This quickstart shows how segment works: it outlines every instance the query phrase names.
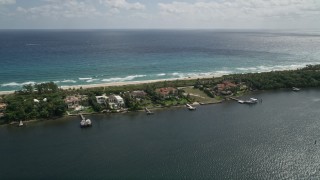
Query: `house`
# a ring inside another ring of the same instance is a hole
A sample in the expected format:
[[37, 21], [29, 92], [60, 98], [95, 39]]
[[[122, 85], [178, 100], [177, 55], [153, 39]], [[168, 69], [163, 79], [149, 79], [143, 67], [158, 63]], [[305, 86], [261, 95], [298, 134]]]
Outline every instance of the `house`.
[[146, 97], [147, 93], [141, 90], [137, 90], [139, 91], [133, 91], [130, 93], [130, 97], [132, 98], [136, 98], [143, 99]]
[[236, 87], [237, 87], [237, 85], [228, 81], [225, 81], [220, 84], [217, 84], [216, 88], [218, 92], [224, 91], [231, 88]]
[[108, 103], [110, 107], [110, 108], [115, 109], [120, 109], [124, 107], [125, 105], [124, 101], [122, 97], [118, 95], [110, 95], [108, 98]]
[[160, 88], [155, 90], [157, 94], [158, 94], [162, 97], [164, 98], [168, 98], [172, 96], [173, 95], [177, 95], [178, 92], [176, 88], [171, 87], [168, 87], [164, 88]]
[[224, 81], [223, 83], [226, 87], [227, 88], [237, 87], [237, 85], [229, 81]]
[[4, 103], [0, 103], [0, 118], [4, 116], [4, 113], [7, 106], [8, 105]]
[[80, 102], [86, 99], [87, 97], [88, 96], [80, 95], [74, 95], [72, 96], [67, 96], [64, 100], [64, 101], [67, 105], [69, 110], [70, 109], [76, 109], [79, 105], [80, 107]]
[[101, 96], [95, 96], [96, 98], [97, 103], [100, 104], [105, 104], [107, 102], [108, 98], [108, 96], [106, 96], [105, 94]]
[[65, 104], [66, 103], [68, 107], [68, 109], [72, 109], [76, 108], [79, 104], [81, 100], [79, 100], [81, 99], [75, 96], [67, 96], [64, 100]]
[[4, 112], [7, 106], [8, 105], [4, 103], [0, 103], [0, 112]]

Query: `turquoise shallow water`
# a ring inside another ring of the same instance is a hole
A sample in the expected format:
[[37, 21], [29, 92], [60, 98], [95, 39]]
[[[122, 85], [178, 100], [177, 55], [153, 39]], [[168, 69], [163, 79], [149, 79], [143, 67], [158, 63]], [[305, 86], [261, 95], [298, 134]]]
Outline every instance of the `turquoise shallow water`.
[[114, 82], [149, 80], [158, 79], [172, 79], [193, 76], [215, 76], [223, 74], [234, 73], [256, 72], [297, 68], [310, 64], [320, 63], [320, 56], [318, 48], [320, 44], [320, 32], [287, 32], [265, 31], [225, 31], [203, 30], [0, 30], [0, 91], [20, 89], [24, 84], [54, 81], [60, 86], [94, 84]]
[[215, 105], [199, 106], [196, 111], [189, 111], [184, 108], [177, 108], [157, 111], [153, 116], [148, 116], [144, 113], [137, 113], [87, 116], [93, 121], [93, 127], [88, 129], [79, 128], [80, 118], [62, 119], [31, 124], [24, 128], [8, 127], [0, 127], [1, 144], [0, 149], [0, 179], [18, 178], [31, 179], [192, 179], [320, 179], [319, 165], [320, 157], [320, 110], [320, 89], [304, 89], [297, 93], [287, 90], [257, 93], [247, 96], [263, 99], [263, 103], [252, 106], [242, 105], [232, 101]]

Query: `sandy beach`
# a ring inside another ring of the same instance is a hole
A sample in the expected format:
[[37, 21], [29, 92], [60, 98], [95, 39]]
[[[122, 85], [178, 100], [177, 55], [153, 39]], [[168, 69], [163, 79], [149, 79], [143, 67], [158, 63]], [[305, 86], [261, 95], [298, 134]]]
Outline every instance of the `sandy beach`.
[[0, 91], [0, 95], [5, 95], [14, 93], [16, 91]]
[[[186, 80], [203, 79], [208, 78], [212, 78], [212, 76], [196, 76], [192, 77], [184, 78], [164, 79], [151, 80], [137, 81], [133, 81], [119, 82], [115, 82], [96, 84], [79, 85], [65, 86], [59, 86], [63, 89], [77, 89], [81, 88], [85, 89], [101, 87], [121, 86], [130, 85], [146, 84], [151, 83], [167, 81]], [[16, 91], [0, 91], [0, 95], [5, 95], [14, 93]], [[222, 75], [218, 76], [213, 76], [216, 77], [221, 77]]]

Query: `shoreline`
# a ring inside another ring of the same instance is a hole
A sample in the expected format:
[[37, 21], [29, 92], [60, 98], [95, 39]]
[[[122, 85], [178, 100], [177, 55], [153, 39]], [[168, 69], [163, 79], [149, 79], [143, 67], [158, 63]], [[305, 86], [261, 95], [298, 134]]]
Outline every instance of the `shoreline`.
[[[66, 118], [71, 117], [75, 117], [80, 115], [78, 114], [70, 114], [66, 113], [66, 114], [60, 117], [53, 118], [49, 119], [40, 119], [24, 120], [23, 123], [25, 124], [32, 123], [36, 123], [44, 121], [52, 121], [58, 119]], [[132, 111], [114, 112], [98, 112], [86, 113], [82, 113], [80, 114], [87, 115], [95, 115], [118, 114], [137, 113], [145, 113], [145, 110], [139, 110], [137, 111]], [[185, 108], [185, 105], [176, 105], [172, 106], [168, 106], [156, 107], [149, 109], [155, 111], [156, 111], [172, 109], [177, 108]], [[209, 103], [201, 103], [195, 102], [191, 105], [199, 107], [200, 106], [211, 105], [220, 104], [226, 101], [230, 101], [230, 99], [226, 100], [222, 100], [217, 102]], [[19, 121], [14, 121], [10, 123], [8, 123], [0, 124], [0, 127], [11, 126], [17, 126], [19, 123]]]
[[[150, 90], [150, 86], [161, 87], [169, 87], [171, 86], [176, 88], [183, 87], [187, 87], [184, 92], [188, 93], [188, 98], [184, 97], [187, 95], [180, 93], [183, 99], [173, 100], [167, 102], [163, 101], [159, 101], [155, 93], [150, 92], [151, 98], [153, 97], [155, 102], [152, 101], [138, 105], [131, 101], [125, 110], [133, 110], [133, 112], [149, 105], [155, 107], [162, 106], [158, 108], [172, 108], [179, 104], [184, 104], [190, 102], [196, 102], [200, 105], [204, 105], [208, 102], [215, 102], [220, 101], [224, 102], [230, 99], [230, 97], [241, 97], [249, 93], [264, 90], [272, 90], [286, 88], [293, 88], [292, 84], [296, 87], [304, 88], [309, 87], [320, 87], [320, 78], [318, 81], [318, 73], [320, 70], [320, 65], [310, 65], [302, 69], [298, 69], [293, 71], [285, 71], [260, 73], [250, 74], [233, 74], [225, 76], [214, 77], [208, 76], [201, 76], [172, 79], [163, 79], [139, 81], [121, 82], [115, 82], [100, 84], [68, 86], [58, 88], [57, 84], [53, 84], [55, 92], [60, 92], [60, 94], [53, 94], [58, 98], [63, 98], [64, 93], [73, 92], [79, 92], [74, 90], [81, 88], [88, 89], [81, 93], [89, 93], [92, 91], [99, 95], [105, 92], [109, 93], [115, 91], [123, 92], [142, 88], [155, 92], [155, 90]], [[66, 104], [59, 100], [56, 106], [51, 103], [52, 108], [60, 107], [64, 106], [64, 109], [59, 111], [53, 111], [47, 116], [43, 116], [40, 114], [36, 114], [31, 117], [37, 118], [50, 117], [62, 117], [67, 116], [65, 106]], [[17, 115], [10, 119], [10, 117], [6, 120], [28, 119], [28, 117], [20, 116], [20, 112], [13, 108], [11, 108], [9, 112]], [[88, 112], [94, 111], [99, 114], [103, 113], [102, 108], [93, 104]], [[207, 94], [203, 96], [210, 98], [208, 99], [204, 98], [202, 99], [191, 97], [193, 93]], [[20, 99], [13, 94], [11, 99], [12, 100], [5, 103], [19, 103]], [[43, 95], [45, 92], [42, 85], [38, 87], [40, 92], [36, 94]], [[29, 103], [25, 106], [35, 109], [34, 105]], [[198, 90], [188, 89], [191, 84]], [[19, 95], [28, 96], [23, 93], [16, 93]], [[233, 89], [226, 89], [230, 91], [223, 91], [226, 88], [235, 88]], [[25, 97], [31, 101], [33, 97]], [[227, 80], [231, 82], [224, 82], [221, 84], [217, 84]], [[43, 85], [51, 85], [51, 83], [44, 83]], [[63, 89], [71, 89], [68, 91], [63, 91]], [[308, 81], [310, 79], [315, 79], [312, 82]], [[35, 108], [42, 112], [40, 108]], [[264, 79], [263, 83], [260, 79]], [[16, 117], [24, 117], [22, 118], [14, 118]], [[104, 87], [111, 87], [109, 88], [102, 88]], [[296, 77], [293, 80], [292, 77]], [[35, 93], [33, 91], [29, 93]], [[94, 94], [89, 97], [96, 95]]]
[[[59, 86], [60, 88], [64, 90], [73, 89], [81, 89], [79, 88], [87, 89], [94, 88], [113, 87], [123, 86], [132, 85], [150, 84], [152, 83], [163, 82], [167, 81], [170, 82], [178, 80], [189, 80], [204, 79], [208, 79], [213, 77], [218, 78], [223, 76], [224, 75], [221, 75], [217, 76], [196, 76], [180, 78], [168, 79], [160, 79], [150, 80], [134, 81], [116, 82], [105, 83], [95, 84], [76, 85], [63, 86]], [[17, 90], [14, 90], [10, 91], [0, 91], [0, 95], [5, 95], [12, 94]]]
[[[195, 76], [193, 77], [182, 78], [166, 79], [147, 80], [137, 81], [132, 81], [118, 82], [114, 82], [97, 84], [79, 85], [65, 86], [61, 86], [62, 89], [66, 90], [70, 88], [73, 88], [78, 89], [82, 87], [84, 89], [96, 88], [103, 87], [123, 86], [130, 85], [135, 85], [148, 84], [152, 83], [169, 81], [170, 82], [178, 80], [188, 80], [205, 79], [214, 77], [212, 76]], [[213, 76], [216, 77], [222, 77], [223, 75], [219, 76]]]

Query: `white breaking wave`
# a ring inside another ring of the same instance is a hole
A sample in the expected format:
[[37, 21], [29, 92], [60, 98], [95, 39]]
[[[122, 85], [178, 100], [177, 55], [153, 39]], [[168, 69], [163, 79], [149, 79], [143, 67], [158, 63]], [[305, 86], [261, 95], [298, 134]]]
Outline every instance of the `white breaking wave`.
[[295, 70], [301, 68], [306, 67], [306, 65], [311, 64], [318, 64], [316, 63], [311, 62], [311, 63], [296, 64], [286, 65], [267, 66], [263, 65], [262, 66], [250, 67], [243, 67], [237, 68], [235, 69], [244, 72], [242, 73], [253, 72], [265, 72], [276, 71], [291, 70]]
[[36, 83], [32, 81], [28, 81], [28, 82], [19, 83], [15, 82], [6, 83], [1, 85], [2, 87], [15, 86], [21, 86], [30, 84], [34, 84]]
[[187, 75], [183, 73], [179, 73], [175, 72], [170, 75], [175, 76], [177, 76], [179, 78], [185, 78], [186, 76]]
[[89, 83], [90, 82], [99, 81], [99, 79], [88, 79], [90, 80], [85, 81]]
[[85, 80], [83, 81], [88, 80], [92, 80], [94, 78], [89, 78], [91, 77], [87, 78], [79, 78], [79, 80]]
[[247, 68], [236, 68], [237, 70], [244, 71], [254, 71], [258, 69], [254, 67], [249, 67]]
[[232, 71], [216, 71], [212, 72], [205, 72], [201, 73], [203, 72], [196, 73], [198, 72], [182, 73], [177, 73], [177, 72], [169, 74], [172, 76], [175, 78], [175, 77], [183, 79], [181, 78], [188, 78], [192, 77], [193, 78], [200, 77], [198, 78], [203, 77], [207, 77], [220, 76], [230, 74], [234, 72]]
[[104, 79], [101, 81], [106, 82], [120, 82], [134, 80], [135, 78], [144, 77], [147, 75], [131, 75], [133, 76], [129, 76], [122, 78], [118, 77], [114, 78]]
[[234, 71], [229, 71], [225, 70], [227, 71], [216, 71], [212, 74], [220, 76], [225, 75], [232, 74], [233, 72]]
[[59, 82], [66, 83], [76, 83], [78, 81], [72, 80], [64, 80]]
[[159, 73], [161, 74], [157, 74], [157, 76], [165, 76], [167, 74], [165, 73]]

